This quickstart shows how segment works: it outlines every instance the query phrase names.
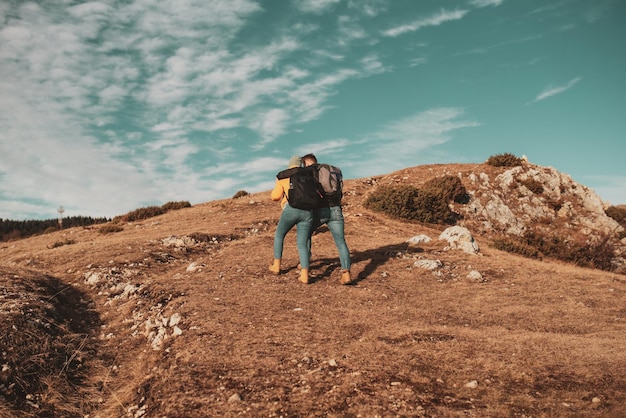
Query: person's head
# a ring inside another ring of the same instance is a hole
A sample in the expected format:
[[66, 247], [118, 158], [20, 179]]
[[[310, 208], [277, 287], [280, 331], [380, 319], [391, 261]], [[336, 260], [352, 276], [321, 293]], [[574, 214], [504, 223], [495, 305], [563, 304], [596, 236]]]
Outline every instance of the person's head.
[[295, 155], [291, 157], [288, 164], [288, 168], [301, 167], [302, 165], [302, 160], [300, 156], [296, 155]]
[[302, 157], [302, 160], [305, 166], [309, 166], [315, 164], [317, 164], [317, 159], [313, 152]]

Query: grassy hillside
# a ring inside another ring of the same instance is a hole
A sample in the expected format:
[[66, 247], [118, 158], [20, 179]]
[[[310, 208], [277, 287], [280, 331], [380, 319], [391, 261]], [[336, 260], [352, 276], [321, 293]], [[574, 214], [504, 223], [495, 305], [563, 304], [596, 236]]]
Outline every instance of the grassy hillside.
[[[379, 184], [393, 178], [412, 178], [418, 187], [441, 170], [459, 171], [460, 165], [413, 168], [386, 178], [349, 180], [345, 186], [346, 239], [352, 253], [354, 286], [340, 286], [338, 256], [329, 232], [323, 228], [313, 237], [312, 284], [299, 284], [294, 230], [286, 237], [283, 274], [274, 277], [268, 270], [279, 209], [266, 192], [176, 209], [147, 219], [71, 229], [0, 244], [0, 277], [4, 290], [0, 297], [2, 370], [0, 416], [126, 417], [279, 416], [478, 416], [623, 416], [626, 402], [626, 276], [546, 259], [530, 259], [491, 248], [489, 235], [476, 235], [481, 248], [479, 256], [445, 249], [446, 243], [437, 239], [446, 226], [400, 220], [366, 208], [363, 203]], [[406, 240], [421, 233], [433, 238], [428, 244], [409, 245]], [[418, 267], [415, 261], [438, 260], [441, 267], [431, 270]]]

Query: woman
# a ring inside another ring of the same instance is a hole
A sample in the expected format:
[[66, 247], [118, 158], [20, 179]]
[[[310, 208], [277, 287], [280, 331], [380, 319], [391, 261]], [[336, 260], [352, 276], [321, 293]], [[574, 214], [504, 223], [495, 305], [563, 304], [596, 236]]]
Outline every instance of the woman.
[[[274, 241], [274, 259], [273, 264], [269, 266], [269, 270], [275, 274], [280, 274], [284, 239], [288, 231], [295, 225], [297, 226], [297, 245], [299, 256], [301, 269], [299, 279], [301, 283], [309, 284], [309, 266], [310, 256], [307, 244], [311, 231], [313, 219], [313, 211], [300, 209], [291, 207], [288, 202], [287, 197], [290, 185], [290, 178], [276, 179], [276, 184], [271, 193], [272, 200], [281, 202], [282, 211], [275, 234]], [[299, 156], [292, 156], [289, 162], [288, 168], [301, 167], [303, 162]]]

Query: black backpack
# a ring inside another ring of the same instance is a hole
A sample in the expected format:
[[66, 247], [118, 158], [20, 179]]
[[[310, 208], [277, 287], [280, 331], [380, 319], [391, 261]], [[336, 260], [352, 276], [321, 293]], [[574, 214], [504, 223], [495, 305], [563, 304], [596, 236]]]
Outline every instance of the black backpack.
[[314, 174], [315, 174], [315, 167], [295, 167], [279, 172], [276, 179], [290, 178], [290, 186], [287, 195], [288, 202], [291, 207], [306, 210], [310, 210], [324, 206], [324, 193]]

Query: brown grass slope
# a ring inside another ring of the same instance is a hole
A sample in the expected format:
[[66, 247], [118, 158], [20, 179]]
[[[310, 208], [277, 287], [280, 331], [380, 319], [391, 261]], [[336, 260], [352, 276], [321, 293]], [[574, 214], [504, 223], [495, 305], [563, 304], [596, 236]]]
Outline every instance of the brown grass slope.
[[[339, 286], [340, 266], [331, 235], [322, 229], [313, 239], [312, 285], [298, 283], [294, 231], [286, 237], [283, 274], [275, 277], [267, 272], [279, 210], [267, 192], [202, 204], [124, 225], [122, 232], [102, 233], [99, 228], [76, 228], [0, 245], [0, 349], [2, 357], [0, 416], [127, 417], [284, 416], [354, 417], [361, 416], [473, 416], [480, 417], [625, 416], [626, 412], [626, 276], [547, 260], [531, 260], [489, 248], [489, 236], [478, 236], [482, 255], [443, 250], [444, 243], [436, 238], [446, 228], [399, 221], [365, 209], [361, 203], [373, 188], [371, 179], [347, 181], [344, 212], [356, 283], [352, 286]], [[398, 178], [418, 184], [441, 170], [475, 169], [456, 165], [409, 169], [378, 181]], [[433, 272], [412, 266], [420, 258], [441, 260], [443, 267]], [[418, 248], [407, 246], [406, 239], [419, 234], [429, 235], [433, 241]], [[483, 281], [466, 279], [470, 270], [480, 271]]]

